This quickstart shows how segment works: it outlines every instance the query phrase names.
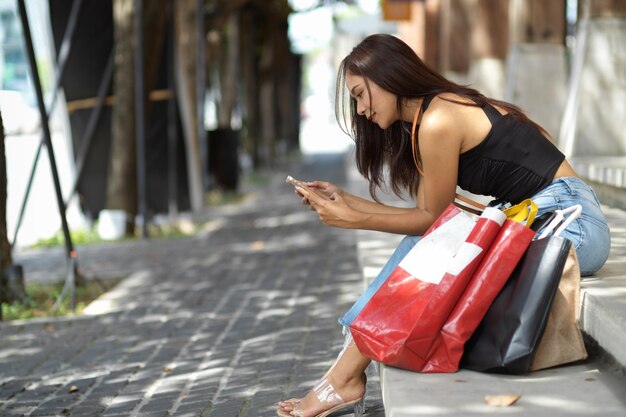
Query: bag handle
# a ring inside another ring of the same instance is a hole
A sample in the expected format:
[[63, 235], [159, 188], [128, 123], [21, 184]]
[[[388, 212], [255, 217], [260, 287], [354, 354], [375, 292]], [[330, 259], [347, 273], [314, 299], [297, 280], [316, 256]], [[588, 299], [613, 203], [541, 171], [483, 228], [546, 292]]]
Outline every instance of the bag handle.
[[[582, 210], [582, 206], [579, 204], [560, 210], [554, 210], [555, 216], [551, 222], [543, 229], [538, 239], [544, 238], [548, 236], [552, 230], [559, 226], [553, 234], [553, 236], [559, 236], [567, 227], [571, 222], [581, 216]], [[569, 217], [565, 218], [566, 214]]]
[[457, 193], [455, 197], [454, 205], [461, 209], [480, 216], [487, 206], [482, 204], [467, 197], [461, 195]]
[[503, 210], [503, 211], [507, 216], [508, 219], [521, 223], [525, 222], [526, 227], [530, 227], [534, 221], [538, 211], [538, 207], [536, 203], [530, 199], [526, 199], [518, 204]]

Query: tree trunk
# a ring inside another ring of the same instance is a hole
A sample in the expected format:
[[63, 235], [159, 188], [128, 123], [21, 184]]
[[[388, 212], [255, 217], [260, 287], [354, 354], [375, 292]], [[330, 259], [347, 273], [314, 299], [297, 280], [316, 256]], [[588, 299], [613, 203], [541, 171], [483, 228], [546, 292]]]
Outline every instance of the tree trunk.
[[471, 35], [472, 49], [472, 59], [490, 58], [505, 59], [508, 51], [508, 18], [509, 0], [499, 1], [479, 0], [471, 2], [475, 10], [474, 18]]
[[276, 89], [277, 93], [278, 123], [279, 140], [281, 141], [281, 148], [289, 152], [293, 142], [292, 138], [296, 131], [292, 117], [293, 111], [292, 109], [293, 103], [291, 99], [293, 87], [291, 83], [291, 66], [294, 64], [290, 50], [288, 34], [288, 25], [287, 21], [282, 21], [277, 25], [276, 40], [276, 62], [274, 67], [282, 76], [277, 76], [276, 79], [277, 84]]
[[428, 0], [424, 2], [425, 22], [425, 45], [424, 62], [432, 68], [438, 71], [441, 70], [440, 43], [441, 45], [441, 2], [438, 0]]
[[451, 73], [466, 75], [469, 70], [470, 64], [470, 40], [467, 35], [471, 30], [470, 16], [467, 9], [464, 5], [463, 0], [444, 0], [443, 7], [443, 12], [444, 28], [441, 35], [446, 38], [442, 40], [442, 47], [441, 70], [448, 75]]
[[463, 0], [462, 3], [470, 19], [470, 69], [467, 81], [484, 94], [494, 98], [502, 99], [504, 95], [505, 83], [505, 60], [507, 56], [509, 41], [508, 24], [509, 0], [492, 1], [488, 0]]
[[246, 134], [244, 137], [244, 147], [250, 156], [253, 168], [258, 169], [261, 164], [259, 148], [260, 140], [260, 101], [258, 76], [259, 76], [257, 46], [256, 41], [259, 37], [258, 30], [258, 17], [254, 8], [245, 8], [242, 12], [240, 25], [247, 30], [241, 30], [241, 42], [242, 72], [244, 87], [244, 95], [245, 99], [244, 108], [244, 122]]
[[197, 39], [197, 22], [196, 18], [198, 2], [194, 0], [175, 0], [174, 5], [175, 36], [176, 54], [175, 58], [177, 85], [177, 95], [186, 147], [186, 157], [191, 209], [195, 212], [199, 212], [204, 204], [204, 169], [208, 168], [202, 164], [202, 146], [198, 128], [198, 94], [204, 95], [204, 91], [197, 92], [197, 74], [196, 70], [197, 52], [197, 43], [205, 39]]
[[[167, 32], [167, 13], [170, 6], [171, 0], [152, 0], [148, 1], [144, 1], [144, 20], [143, 37], [145, 46], [144, 49], [144, 69], [145, 87], [147, 92], [153, 91], [156, 87], [163, 55], [166, 49], [165, 43]], [[146, 103], [146, 121], [151, 122], [151, 113], [152, 101], [148, 100]]]
[[137, 186], [135, 132], [134, 61], [134, 17], [135, 11], [134, 0], [113, 0], [114, 36], [115, 60], [114, 85], [115, 103], [112, 110], [112, 127], [111, 150], [107, 190], [106, 205], [108, 209], [123, 210], [127, 215], [127, 222], [126, 235], [134, 235], [134, 220], [137, 213]]
[[[134, 234], [134, 221], [138, 205], [135, 124], [135, 75], [134, 71], [135, 43], [136, 38], [134, 20], [135, 15], [134, 0], [114, 0], [115, 69], [114, 76], [114, 86], [115, 102], [113, 107], [111, 152], [107, 188], [107, 208], [127, 212], [127, 224], [126, 235], [130, 236]], [[143, 60], [144, 64], [144, 84], [146, 91], [151, 91], [156, 85], [164, 44], [167, 20], [167, 8], [169, 0], [144, 2], [143, 14], [144, 52]], [[146, 125], [150, 124], [151, 109], [150, 103], [147, 99], [144, 103]]]
[[230, 129], [232, 114], [237, 102], [237, 91], [236, 82], [239, 78], [240, 74], [238, 73], [239, 63], [239, 34], [238, 17], [234, 13], [229, 20], [223, 32], [218, 66], [219, 68], [220, 99], [218, 117], [218, 124], [220, 128]]
[[261, 164], [265, 166], [271, 166], [275, 158], [276, 144], [275, 82], [274, 78], [275, 48], [275, 25], [272, 16], [268, 16], [265, 28], [266, 32], [264, 38], [259, 66], [260, 116], [261, 133], [262, 139], [260, 149], [260, 156]]
[[2, 116], [0, 113], [0, 302], [7, 301], [8, 288], [6, 272], [12, 265], [11, 247], [7, 235], [6, 205], [7, 199], [7, 175], [5, 149], [5, 140]]

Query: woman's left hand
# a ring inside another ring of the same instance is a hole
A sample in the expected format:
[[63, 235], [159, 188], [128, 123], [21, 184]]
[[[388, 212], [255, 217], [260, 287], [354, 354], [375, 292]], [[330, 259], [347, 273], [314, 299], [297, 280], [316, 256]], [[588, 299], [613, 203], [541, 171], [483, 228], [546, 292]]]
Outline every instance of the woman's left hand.
[[299, 193], [303, 195], [308, 201], [312, 210], [316, 211], [320, 219], [325, 225], [343, 228], [352, 228], [356, 227], [356, 223], [359, 218], [359, 212], [351, 208], [340, 194], [336, 192], [332, 193], [328, 199], [310, 189], [296, 187]]

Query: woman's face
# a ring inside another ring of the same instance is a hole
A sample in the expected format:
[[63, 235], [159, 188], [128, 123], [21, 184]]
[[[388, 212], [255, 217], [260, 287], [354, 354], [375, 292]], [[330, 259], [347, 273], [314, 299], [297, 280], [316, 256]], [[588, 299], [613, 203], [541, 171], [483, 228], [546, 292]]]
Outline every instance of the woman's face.
[[370, 121], [379, 125], [382, 129], [386, 129], [399, 119], [397, 107], [397, 97], [370, 80], [367, 80], [363, 77], [347, 72], [346, 77], [346, 86], [351, 96], [356, 100], [357, 114], [365, 116]]

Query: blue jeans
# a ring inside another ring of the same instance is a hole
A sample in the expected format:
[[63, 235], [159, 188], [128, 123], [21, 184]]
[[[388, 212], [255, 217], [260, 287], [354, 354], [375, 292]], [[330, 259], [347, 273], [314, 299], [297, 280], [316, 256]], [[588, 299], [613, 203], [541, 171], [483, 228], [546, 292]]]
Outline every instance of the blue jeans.
[[[551, 184], [530, 198], [538, 205], [538, 216], [546, 212], [563, 209], [578, 204], [582, 205], [582, 215], [570, 224], [560, 235], [570, 240], [576, 249], [581, 275], [586, 276], [591, 275], [601, 268], [608, 258], [610, 247], [610, 232], [595, 192], [583, 181], [574, 177], [563, 177], [554, 180]], [[405, 236], [378, 275], [352, 307], [339, 321], [343, 326], [348, 327], [369, 300], [386, 280], [400, 262], [422, 237], [420, 236]]]
[[577, 177], [564, 177], [556, 179], [548, 186], [530, 198], [539, 206], [538, 215], [551, 211], [564, 209], [577, 204], [582, 205], [582, 215], [574, 221], [560, 235], [571, 240], [576, 250], [582, 276], [588, 276], [598, 271], [604, 264], [608, 258], [611, 244], [609, 227], [601, 210], [599, 201], [593, 189]]

